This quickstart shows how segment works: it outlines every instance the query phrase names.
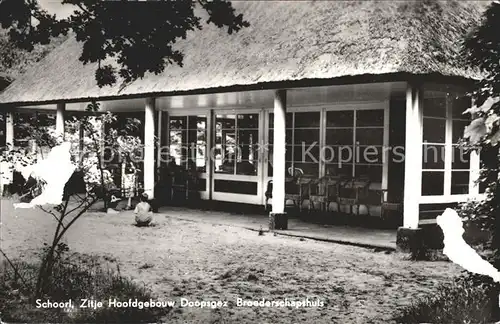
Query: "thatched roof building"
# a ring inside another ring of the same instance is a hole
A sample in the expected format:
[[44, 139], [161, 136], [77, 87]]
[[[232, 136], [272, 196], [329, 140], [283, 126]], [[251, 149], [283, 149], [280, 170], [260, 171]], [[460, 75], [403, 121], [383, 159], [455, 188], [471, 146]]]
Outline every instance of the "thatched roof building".
[[134, 97], [149, 94], [166, 95], [241, 90], [275, 87], [284, 82], [289, 86], [299, 83], [303, 86], [312, 80], [339, 80], [356, 76], [370, 79], [384, 78], [388, 80], [399, 75], [418, 74], [431, 74], [474, 79], [474, 74], [464, 68], [459, 53], [463, 37], [479, 23], [488, 1], [454, 1], [236, 1], [232, 4], [251, 23], [250, 27], [232, 35], [213, 26], [206, 26], [204, 30], [191, 33], [187, 39], [178, 43], [175, 47], [185, 53], [184, 67], [171, 66], [161, 75], [149, 75], [130, 84], [99, 88], [94, 77], [96, 64], [83, 65], [79, 60], [82, 45], [71, 38], [57, 48], [17, 80], [0, 95], [0, 102], [13, 104], [52, 103], [59, 101], [84, 101], [94, 98]]

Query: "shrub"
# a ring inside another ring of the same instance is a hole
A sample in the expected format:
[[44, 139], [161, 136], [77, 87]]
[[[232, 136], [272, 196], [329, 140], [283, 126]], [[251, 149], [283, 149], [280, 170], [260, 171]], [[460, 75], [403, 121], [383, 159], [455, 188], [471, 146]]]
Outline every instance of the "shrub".
[[[114, 270], [109, 263], [103, 267], [103, 259], [85, 255], [73, 254], [69, 256], [62, 255], [55, 264], [53, 276], [51, 277], [50, 288], [41, 300], [62, 301], [72, 300], [75, 305], [75, 309], [37, 309], [35, 299], [35, 286], [40, 263], [34, 264], [16, 260], [14, 264], [18, 273], [9, 265], [5, 263], [0, 265], [0, 315], [2, 320], [9, 322], [30, 322], [101, 323], [147, 323], [156, 322], [169, 312], [170, 308], [146, 308], [140, 309], [135, 307], [121, 308], [106, 307], [107, 300], [115, 298], [120, 301], [128, 301], [129, 299], [143, 301], [155, 300], [150, 291], [145, 287], [137, 284], [122, 276], [118, 267]], [[79, 308], [80, 298], [86, 298], [104, 302], [104, 307], [95, 309], [89, 308]]]
[[[414, 304], [403, 310], [401, 314], [394, 320], [399, 323], [476, 323], [478, 324], [491, 322], [491, 312], [493, 308], [492, 303], [497, 299], [492, 297], [493, 290], [491, 284], [479, 284], [478, 280], [473, 279], [471, 275], [463, 277], [449, 285], [444, 285], [439, 288], [435, 294], [418, 299]], [[480, 282], [484, 282], [483, 278]]]

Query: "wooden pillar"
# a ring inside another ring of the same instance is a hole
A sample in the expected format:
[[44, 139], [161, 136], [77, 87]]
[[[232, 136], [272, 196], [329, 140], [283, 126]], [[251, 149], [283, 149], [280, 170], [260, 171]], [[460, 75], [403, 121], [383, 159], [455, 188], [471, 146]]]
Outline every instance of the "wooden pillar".
[[409, 83], [408, 85], [406, 99], [406, 123], [405, 146], [404, 203], [403, 224], [403, 228], [413, 229], [417, 229], [419, 222], [419, 202], [421, 195], [422, 171], [422, 145], [423, 141], [422, 126], [422, 91], [420, 87]]
[[59, 103], [57, 104], [56, 113], [56, 133], [64, 138], [65, 122], [65, 115], [64, 117], [65, 111], [65, 103]]
[[155, 120], [154, 116], [155, 112], [155, 98], [147, 98], [145, 104], [145, 112], [144, 135], [144, 160], [143, 164], [144, 188], [145, 193], [147, 193], [150, 199], [154, 199], [155, 171], [154, 155], [155, 151], [154, 143], [155, 131]]
[[[279, 90], [275, 91], [274, 108], [273, 157], [273, 180], [272, 203], [272, 211], [270, 215], [270, 230], [279, 229], [286, 229], [285, 200], [285, 186], [286, 166], [285, 162], [286, 150], [286, 90]], [[285, 219], [285, 223], [281, 222]]]

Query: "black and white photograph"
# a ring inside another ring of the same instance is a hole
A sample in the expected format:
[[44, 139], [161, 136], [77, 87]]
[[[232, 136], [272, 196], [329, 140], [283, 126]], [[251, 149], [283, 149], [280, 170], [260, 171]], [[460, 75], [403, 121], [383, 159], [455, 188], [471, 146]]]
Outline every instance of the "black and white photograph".
[[205, 324], [380, 323], [500, 323], [500, 1], [481, 0], [0, 0], [0, 323], [196, 323]]

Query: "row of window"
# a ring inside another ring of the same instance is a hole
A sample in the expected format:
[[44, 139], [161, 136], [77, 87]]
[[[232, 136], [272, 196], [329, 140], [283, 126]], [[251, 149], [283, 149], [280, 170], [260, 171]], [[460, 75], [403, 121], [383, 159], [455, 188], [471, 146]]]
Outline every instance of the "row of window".
[[[285, 160], [287, 167], [294, 167], [302, 169], [306, 175], [319, 176], [320, 157], [326, 162], [326, 169], [328, 174], [342, 174], [348, 176], [366, 176], [375, 181], [380, 182], [382, 177], [384, 128], [384, 110], [338, 111], [330, 111], [326, 112], [327, 126], [325, 133], [326, 147], [320, 148], [320, 112], [291, 112], [286, 114], [286, 149]], [[268, 160], [268, 176], [272, 176], [273, 128], [273, 113], [269, 117], [268, 143], [261, 144], [259, 139], [259, 114], [217, 114], [215, 118], [215, 147], [213, 153], [215, 173], [257, 175], [259, 153]], [[183, 165], [187, 168], [195, 162], [198, 172], [206, 172], [207, 147], [206, 138], [206, 117], [197, 115], [179, 117], [175, 116], [170, 117], [170, 153], [176, 164]]]

